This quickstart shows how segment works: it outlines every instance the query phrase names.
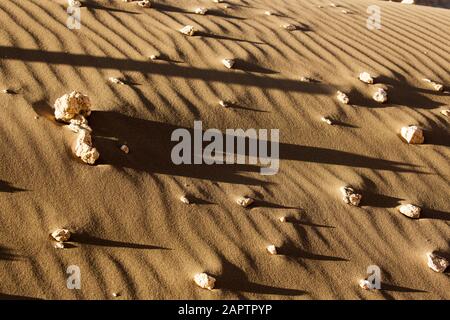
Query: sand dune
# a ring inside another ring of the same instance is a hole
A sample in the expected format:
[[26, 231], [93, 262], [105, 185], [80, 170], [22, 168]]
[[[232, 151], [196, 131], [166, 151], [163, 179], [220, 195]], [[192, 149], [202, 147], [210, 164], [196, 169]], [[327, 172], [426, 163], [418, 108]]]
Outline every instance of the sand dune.
[[[425, 254], [432, 249], [450, 257], [449, 147], [449, 120], [439, 112], [450, 105], [449, 91], [437, 92], [421, 79], [428, 78], [450, 87], [450, 14], [445, 1], [428, 1], [426, 6], [363, 0], [339, 0], [337, 8], [329, 6], [330, 1], [260, 0], [230, 0], [218, 5], [208, 0], [158, 0], [149, 10], [121, 1], [82, 1], [80, 30], [67, 29], [66, 1], [34, 0], [0, 0], [0, 88], [11, 88], [17, 94], [0, 94], [0, 267], [0, 298], [27, 297], [45, 299], [257, 299], [450, 299], [448, 274], [438, 274], [427, 268]], [[261, 176], [257, 165], [175, 165], [170, 161], [171, 133], [178, 128], [192, 130], [194, 120], [203, 120], [203, 128], [275, 128], [280, 130], [280, 170], [276, 176]], [[89, 119], [101, 157], [95, 167], [84, 164], [70, 152], [75, 135], [53, 119], [52, 108], [55, 99], [76, 89], [91, 97], [94, 111]], [[382, 290], [364, 291], [358, 285], [369, 265], [378, 265], [382, 271]], [[50, 231], [63, 226], [75, 232], [71, 249], [56, 250], [49, 238]], [[425, 130], [425, 145], [408, 145], [399, 138], [400, 128], [415, 123]], [[363, 193], [361, 208], [344, 204], [339, 188], [348, 183]], [[367, 7], [375, 2], [382, 10], [382, 30], [370, 30], [366, 27]], [[66, 289], [66, 267], [77, 264], [81, 269], [82, 290]], [[217, 290], [209, 291], [196, 287], [191, 278], [200, 271], [215, 275]], [[415, 203], [423, 208], [422, 218], [414, 220], [401, 215], [395, 208], [403, 203]], [[383, 105], [372, 100], [372, 94], [380, 85], [387, 89], [390, 99]], [[248, 210], [237, 206], [234, 198], [243, 194], [257, 199]], [[370, 86], [358, 80], [358, 74], [365, 70], [376, 76], [376, 83]], [[199, 34], [188, 38], [177, 31], [186, 24], [197, 28]], [[345, 106], [334, 99], [337, 89], [347, 93], [351, 103]], [[236, 58], [236, 65], [230, 70], [222, 66], [222, 58]], [[279, 247], [280, 255], [270, 256], [265, 250], [270, 243]], [[232, 107], [222, 108], [218, 102], [222, 99], [236, 101]], [[195, 202], [188, 206], [178, 199], [185, 193]], [[200, 6], [210, 9], [205, 16], [191, 13]], [[111, 83], [109, 77], [125, 78], [125, 86]], [[334, 118], [336, 125], [328, 125], [319, 119], [325, 116]], [[288, 31], [280, 27], [287, 23], [296, 25], [298, 30]], [[301, 76], [314, 78], [318, 82], [300, 82]], [[129, 146], [130, 154], [119, 151], [122, 144]], [[151, 60], [149, 56], [160, 52], [161, 59]], [[289, 222], [279, 222], [280, 216], [290, 216]]]

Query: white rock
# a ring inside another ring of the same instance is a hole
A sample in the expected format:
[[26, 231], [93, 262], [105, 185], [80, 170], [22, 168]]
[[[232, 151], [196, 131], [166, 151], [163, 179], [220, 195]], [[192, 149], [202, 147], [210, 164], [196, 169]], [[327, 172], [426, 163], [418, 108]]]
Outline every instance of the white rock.
[[441, 113], [442, 114], [447, 117], [450, 117], [450, 109], [445, 109], [440, 111]]
[[4, 88], [1, 92], [5, 94], [15, 94], [16, 92], [12, 89], [6, 88], [5, 90]]
[[373, 289], [373, 286], [371, 282], [367, 280], [363, 279], [359, 281], [359, 285], [362, 289], [366, 290], [370, 290]]
[[84, 162], [88, 164], [93, 165], [99, 157], [99, 153], [96, 148], [93, 147], [92, 142], [91, 134], [86, 130], [80, 130], [76, 141], [75, 152], [76, 156], [80, 158]]
[[297, 28], [298, 27], [292, 24], [285, 24], [281, 26], [283, 27], [283, 28], [289, 31], [295, 31]]
[[129, 152], [130, 151], [128, 146], [126, 145], [122, 145], [120, 148], [122, 152], [125, 152], [123, 153], [128, 154]]
[[179, 32], [185, 35], [189, 36], [193, 36], [195, 33], [196, 32], [194, 27], [190, 25], [188, 25], [184, 27], [179, 30]]
[[425, 141], [424, 140], [423, 130], [419, 128], [416, 126], [407, 126], [409, 127], [405, 127], [401, 128], [401, 136], [410, 144], [421, 144]]
[[421, 208], [412, 204], [404, 204], [406, 205], [401, 205], [398, 210], [401, 213], [408, 217], [416, 219], [420, 217], [421, 209]]
[[119, 297], [120, 295], [121, 294], [117, 292], [113, 292], [112, 295], [114, 297]]
[[444, 87], [444, 85], [436, 82], [429, 79], [423, 79], [423, 80], [431, 85], [435, 91], [443, 91]]
[[191, 203], [187, 196], [185, 195], [183, 195], [180, 197], [180, 201], [184, 203], [185, 204], [189, 204]]
[[274, 14], [270, 11], [265, 11], [264, 14], [270, 16]]
[[56, 119], [61, 121], [68, 122], [72, 119], [79, 115], [86, 117], [91, 114], [91, 103], [89, 97], [77, 91], [74, 91], [69, 94], [64, 95], [56, 100], [54, 106], [55, 110], [54, 114]]
[[266, 246], [268, 247], [266, 248], [269, 253], [273, 255], [277, 255], [277, 249], [275, 245], [268, 245], [270, 246]]
[[233, 59], [223, 59], [222, 62], [225, 67], [229, 69], [233, 68], [234, 64], [235, 64], [235, 60]]
[[349, 99], [347, 95], [343, 92], [341, 91], [337, 91], [337, 95], [336, 96], [337, 100], [344, 104], [348, 104], [349, 103]]
[[54, 246], [55, 249], [64, 249], [65, 247], [64, 243], [60, 242], [56, 242]]
[[110, 77], [108, 80], [113, 83], [116, 84], [125, 85], [125, 82], [119, 78], [114, 77]]
[[333, 122], [330, 118], [326, 117], [322, 117], [321, 120], [322, 121], [330, 125], [333, 125]]
[[213, 277], [205, 273], [199, 273], [194, 276], [194, 281], [199, 287], [204, 289], [213, 290], [215, 285], [216, 279]]
[[142, 7], [145, 8], [150, 8], [152, 4], [150, 0], [140, 0], [142, 1], [138, 1], [137, 4]]
[[428, 261], [428, 265], [432, 270], [436, 272], [443, 273], [449, 265], [449, 261], [443, 257], [440, 256], [433, 253], [428, 253], [427, 256]]
[[279, 218], [279, 221], [285, 223], [283, 222], [287, 222], [287, 218], [284, 216], [283, 216]]
[[252, 204], [253, 204], [254, 200], [252, 198], [246, 197], [241, 197], [236, 200], [237, 204], [245, 208], [246, 208]]
[[341, 191], [343, 195], [343, 199], [345, 203], [355, 206], [359, 206], [361, 199], [362, 199], [362, 195], [355, 192], [353, 188], [347, 186], [341, 188]]
[[156, 53], [151, 55], [150, 54], [150, 59], [152, 60], [156, 60], [160, 58], [161, 56], [161, 54], [160, 53]]
[[365, 83], [369, 84], [373, 84], [374, 82], [374, 80], [372, 76], [367, 72], [363, 72], [359, 74], [359, 80]]
[[231, 106], [232, 106], [232, 102], [225, 100], [220, 100], [219, 103], [220, 106], [227, 108]]
[[415, 4], [415, 0], [402, 0], [401, 3], [404, 4]]
[[67, 229], [57, 229], [51, 233], [51, 236], [58, 242], [65, 242], [69, 240], [71, 236], [71, 232]]
[[205, 15], [208, 11], [206, 8], [200, 7], [198, 8], [196, 8], [194, 12], [197, 14], [201, 15]]
[[382, 88], [378, 88], [376, 92], [373, 95], [373, 99], [377, 102], [381, 103], [385, 103], [388, 99], [388, 95], [386, 91]]

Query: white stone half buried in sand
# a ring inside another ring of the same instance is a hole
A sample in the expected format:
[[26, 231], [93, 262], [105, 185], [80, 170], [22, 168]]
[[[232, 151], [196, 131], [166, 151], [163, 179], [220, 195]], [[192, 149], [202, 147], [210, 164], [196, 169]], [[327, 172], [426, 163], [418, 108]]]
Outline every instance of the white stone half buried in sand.
[[54, 244], [54, 248], [57, 249], [64, 249], [65, 247], [65, 246], [63, 242], [57, 242]]
[[237, 204], [245, 208], [249, 207], [255, 201], [251, 198], [247, 197], [241, 197], [236, 200]]
[[205, 273], [199, 273], [194, 276], [194, 281], [199, 287], [204, 289], [213, 290], [215, 285], [216, 279], [213, 277]]
[[266, 250], [272, 255], [277, 255], [277, 249], [275, 245], [270, 245], [268, 246], [267, 246]]
[[124, 85], [125, 85], [125, 82], [119, 78], [114, 77], [110, 77], [108, 80], [113, 83], [115, 84]]
[[406, 205], [401, 205], [398, 210], [399, 210], [399, 212], [406, 216], [414, 219], [418, 219], [420, 217], [421, 209], [421, 208], [412, 204], [404, 204]]
[[140, 6], [144, 8], [150, 8], [152, 4], [150, 0], [142, 0], [137, 2], [138, 6]]
[[196, 32], [194, 27], [190, 25], [188, 25], [184, 27], [179, 30], [179, 32], [185, 35], [189, 36], [193, 36], [195, 33]]
[[435, 91], [443, 91], [444, 89], [444, 85], [436, 82], [429, 79], [423, 79], [423, 80], [431, 85]]
[[52, 238], [56, 240], [58, 242], [65, 242], [69, 240], [71, 236], [71, 232], [67, 229], [66, 229], [60, 228], [62, 229], [57, 229], [51, 233]]
[[372, 284], [367, 280], [363, 279], [359, 281], [359, 285], [362, 289], [367, 290], [373, 289], [372, 288]]
[[289, 31], [293, 31], [297, 30], [297, 26], [296, 26], [292, 24], [285, 24], [281, 26], [283, 27], [283, 28]]
[[410, 144], [421, 144], [425, 141], [424, 140], [423, 130], [416, 126], [409, 126], [401, 128], [401, 136], [402, 136], [404, 140]]
[[234, 64], [235, 64], [235, 60], [233, 59], [229, 59], [225, 58], [227, 59], [223, 59], [222, 62], [225, 67], [229, 69], [233, 68]]
[[365, 83], [369, 84], [373, 84], [374, 82], [374, 80], [372, 76], [367, 72], [363, 72], [359, 74], [359, 80]]
[[72, 119], [79, 115], [86, 117], [91, 114], [91, 103], [89, 97], [77, 91], [74, 91], [61, 97], [56, 100], [54, 106], [55, 112], [54, 110], [55, 119], [61, 121], [68, 122]]
[[206, 8], [200, 7], [198, 8], [197, 8], [193, 11], [197, 14], [201, 15], [205, 15], [208, 11]]
[[84, 162], [91, 165], [95, 164], [96, 160], [98, 159], [100, 155], [96, 148], [93, 147], [91, 133], [86, 130], [80, 130], [79, 134], [76, 141], [75, 151], [75, 155], [81, 159]]
[[186, 195], [182, 195], [180, 198], [180, 201], [185, 204], [189, 204], [191, 203], [189, 199]]
[[220, 100], [219, 103], [220, 106], [227, 108], [231, 106], [232, 106], [232, 102], [225, 100]]
[[333, 125], [333, 122], [330, 118], [326, 117], [322, 117], [321, 120], [322, 121], [330, 125]]
[[440, 256], [434, 253], [428, 253], [427, 256], [427, 263], [430, 269], [431, 268], [433, 271], [437, 272], [442, 273], [446, 270], [449, 265], [449, 261], [443, 257]]
[[345, 203], [355, 206], [359, 206], [360, 202], [362, 198], [362, 195], [355, 192], [355, 191], [353, 188], [346, 186], [340, 189], [343, 195], [343, 199]]
[[347, 95], [346, 93], [345, 95], [345, 93], [341, 91], [337, 91], [336, 97], [338, 101], [339, 101], [344, 104], [349, 104], [349, 99]]
[[447, 117], [450, 117], [450, 109], [443, 109], [445, 110], [441, 110], [440, 113]]
[[388, 95], [385, 89], [382, 88], [378, 88], [376, 92], [373, 95], [373, 99], [377, 102], [381, 103], [385, 103], [388, 99]]
[[129, 152], [130, 151], [128, 146], [126, 145], [122, 145], [120, 148], [122, 152], [125, 152], [123, 153], [128, 154]]
[[402, 0], [401, 3], [404, 4], [415, 4], [415, 0]]

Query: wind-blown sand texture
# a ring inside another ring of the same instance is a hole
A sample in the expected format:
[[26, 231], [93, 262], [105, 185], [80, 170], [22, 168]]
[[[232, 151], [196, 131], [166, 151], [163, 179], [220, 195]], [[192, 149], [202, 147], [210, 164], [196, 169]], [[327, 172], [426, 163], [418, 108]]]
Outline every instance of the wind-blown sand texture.
[[[427, 267], [426, 253], [436, 249], [448, 258], [450, 253], [449, 150], [449, 119], [439, 112], [450, 105], [450, 93], [435, 91], [421, 79], [425, 77], [450, 86], [450, 13], [444, 1], [428, 1], [429, 6], [409, 5], [386, 1], [336, 0], [340, 7], [331, 7], [328, 0], [230, 0], [220, 4], [207, 0], [157, 0], [150, 9], [119, 1], [82, 1], [80, 31], [66, 28], [66, 1], [34, 0], [1, 0], [0, 5], [0, 89], [11, 88], [16, 94], [0, 94], [0, 298], [89, 299], [361, 299], [450, 299], [450, 280], [447, 274], [437, 274]], [[261, 176], [257, 165], [174, 165], [170, 160], [171, 132], [178, 127], [192, 128], [194, 120], [202, 120], [204, 128], [280, 128], [280, 172], [273, 176]], [[95, 166], [84, 165], [71, 151], [76, 136], [54, 120], [51, 108], [57, 98], [76, 89], [90, 97], [94, 108], [88, 122], [101, 157]], [[366, 291], [358, 287], [369, 265], [378, 265], [382, 272], [382, 290]], [[400, 138], [400, 127], [419, 124], [426, 134], [424, 145], [409, 145]], [[66, 249], [54, 249], [49, 233], [64, 226], [74, 233]], [[367, 7], [376, 3], [382, 9], [382, 30], [366, 29]], [[81, 270], [82, 290], [66, 289], [66, 267], [77, 264]], [[364, 196], [359, 207], [344, 204], [339, 188], [349, 184]], [[204, 290], [195, 285], [193, 276], [203, 271], [217, 278], [215, 290]], [[422, 207], [421, 219], [409, 219], [397, 211], [398, 205], [409, 202]], [[389, 97], [384, 105], [371, 99], [378, 86], [387, 89]], [[257, 199], [250, 208], [237, 206], [235, 198], [244, 195]], [[376, 76], [375, 85], [368, 85], [357, 79], [364, 70]], [[335, 97], [338, 89], [349, 94], [350, 105], [340, 104]], [[199, 32], [190, 38], [177, 30], [190, 24]], [[237, 59], [233, 69], [223, 67], [223, 58]], [[275, 244], [278, 255], [269, 255], [266, 246]], [[231, 107], [220, 107], [219, 100], [236, 101]], [[125, 85], [110, 83], [109, 77], [124, 79]], [[193, 13], [200, 6], [208, 9], [206, 16]], [[193, 204], [184, 204], [179, 197], [188, 194]], [[285, 23], [297, 25], [295, 32], [283, 29]], [[320, 120], [325, 116], [333, 119], [333, 126]], [[129, 146], [129, 155], [119, 149], [122, 145]], [[150, 55], [161, 53], [160, 59], [150, 60]], [[300, 82], [302, 76], [318, 81]]]

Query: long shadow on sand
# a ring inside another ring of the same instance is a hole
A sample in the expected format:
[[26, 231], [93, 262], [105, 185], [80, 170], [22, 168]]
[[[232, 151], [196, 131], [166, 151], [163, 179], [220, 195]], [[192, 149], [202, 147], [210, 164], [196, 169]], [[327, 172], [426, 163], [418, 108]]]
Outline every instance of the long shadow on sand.
[[13, 186], [9, 183], [3, 180], [0, 180], [0, 192], [11, 193], [26, 191], [28, 191], [27, 190], [19, 188]]
[[[178, 142], [171, 142], [172, 132], [180, 127], [174, 125], [131, 117], [114, 112], [94, 111], [90, 117], [89, 122], [94, 131], [95, 144], [101, 155], [100, 164], [108, 164], [120, 168], [130, 168], [140, 171], [203, 179], [241, 184], [259, 185], [265, 180], [243, 176], [242, 173], [259, 173], [260, 167], [256, 165], [241, 164], [217, 165], [209, 165], [203, 164], [193, 165], [187, 164], [175, 165], [171, 158], [172, 149]], [[377, 170], [385, 170], [401, 172], [418, 172], [415, 166], [399, 162], [378, 159], [337, 150], [280, 143], [280, 160], [290, 160], [366, 168]], [[130, 154], [121, 153], [119, 148], [124, 142], [130, 147]], [[194, 129], [185, 128], [188, 132], [194, 137]], [[226, 141], [226, 135], [222, 140]], [[247, 145], [251, 141], [247, 140]], [[220, 170], [216, 169], [220, 166]]]
[[158, 246], [141, 244], [104, 239], [80, 233], [81, 234], [75, 234], [71, 237], [71, 241], [82, 244], [86, 245], [101, 246], [107, 247], [124, 248], [136, 249], [157, 250], [172, 250], [168, 248]]
[[225, 70], [216, 70], [202, 69], [172, 64], [162, 64], [135, 60], [93, 56], [60, 52], [56, 52], [0, 46], [0, 59], [11, 60], [17, 60], [59, 65], [69, 65], [73, 67], [91, 67], [99, 69], [107, 69], [125, 71], [135, 71], [145, 74], [162, 75], [168, 77], [178, 77], [188, 79], [199, 79], [208, 82], [219, 82], [223, 84], [238, 84], [249, 87], [255, 87], [267, 89], [277, 89], [285, 91], [301, 92], [305, 92], [313, 94], [326, 94], [332, 91], [324, 85], [320, 84], [303, 83], [298, 80], [271, 78], [264, 74], [271, 71], [248, 64], [244, 64], [243, 70], [247, 72], [238, 71], [232, 72]]
[[257, 283], [249, 281], [245, 272], [235, 265], [228, 261], [222, 258], [223, 262], [223, 271], [221, 275], [217, 276], [217, 284], [220, 289], [232, 291], [253, 293], [262, 294], [278, 295], [287, 296], [298, 296], [306, 294], [307, 292], [301, 290], [276, 287]]

